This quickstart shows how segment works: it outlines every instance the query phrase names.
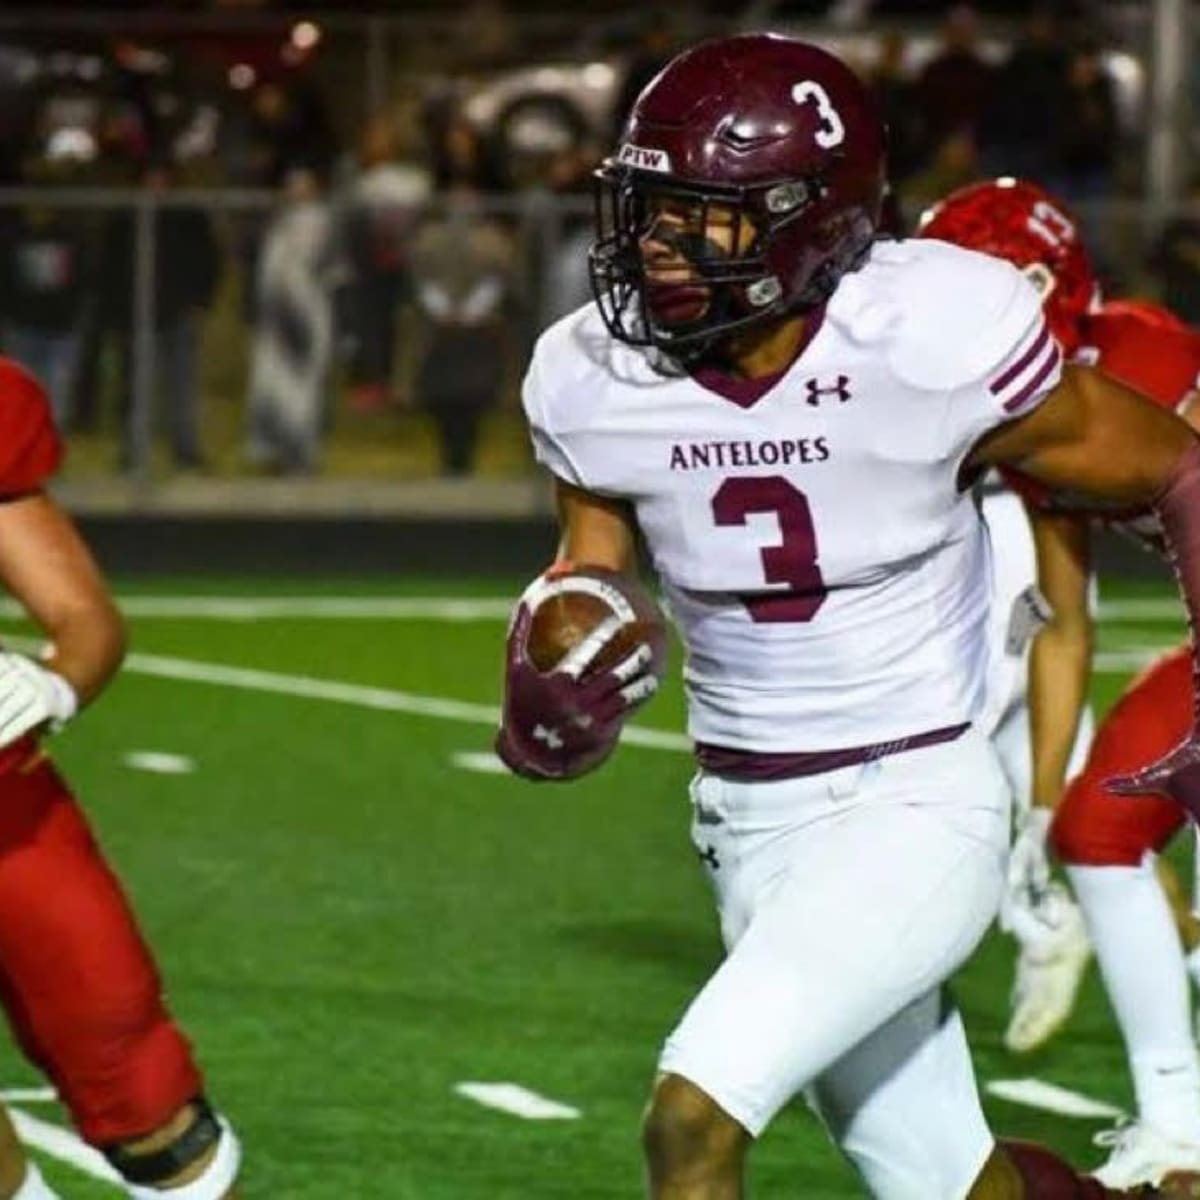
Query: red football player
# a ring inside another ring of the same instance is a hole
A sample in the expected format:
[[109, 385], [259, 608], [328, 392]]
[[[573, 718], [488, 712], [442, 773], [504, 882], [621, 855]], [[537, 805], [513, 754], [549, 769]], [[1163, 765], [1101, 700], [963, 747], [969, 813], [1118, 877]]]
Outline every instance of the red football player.
[[[1177, 924], [1156, 874], [1156, 855], [1187, 820], [1184, 806], [1165, 791], [1132, 799], [1112, 781], [1157, 761], [1185, 736], [1193, 721], [1190, 661], [1185, 648], [1165, 657], [1137, 679], [1101, 725], [1081, 772], [1067, 770], [1080, 717], [1084, 710], [1091, 655], [1089, 528], [1095, 519], [1120, 526], [1152, 545], [1159, 543], [1158, 521], [1144, 509], [1103, 511], [1078, 497], [1059, 495], [1010, 475], [1029, 508], [1037, 558], [1037, 579], [1049, 609], [1049, 623], [1033, 643], [1029, 681], [1032, 741], [1031, 801], [1013, 849], [1010, 908], [1036, 913], [1049, 881], [1047, 843], [1053, 845], [1080, 901], [1130, 1060], [1140, 1121], [1121, 1131], [1100, 1177], [1113, 1186], [1158, 1180], [1168, 1169], [1200, 1166], [1200, 1062], [1191, 1032], [1187, 972]], [[1039, 287], [1050, 326], [1069, 356], [1098, 367], [1200, 427], [1200, 411], [1193, 403], [1200, 366], [1200, 336], [1159, 306], [1133, 301], [1101, 302], [1074, 217], [1034, 183], [1005, 179], [961, 189], [939, 204], [923, 222], [921, 234], [996, 255], [1018, 265]], [[1018, 1019], [1024, 1006], [1029, 1049], [1051, 1035], [1070, 1010], [1077, 978], [1063, 972], [1064, 956], [1043, 952], [1053, 933], [1040, 945], [1034, 920], [1018, 972]]]
[[[165, 1194], [180, 1200], [226, 1200], [232, 1196], [241, 1153], [231, 1126], [210, 1107], [189, 1045], [164, 1005], [159, 975], [123, 891], [96, 843], [75, 798], [41, 746], [40, 735], [63, 724], [102, 690], [121, 662], [124, 650], [123, 624], [99, 571], [69, 518], [42, 489], [60, 460], [60, 446], [41, 385], [11, 360], [0, 358], [0, 581], [46, 635], [49, 645], [39, 660], [0, 648], [0, 1002], [26, 1056], [49, 1076], [84, 1139], [104, 1153], [122, 1177], [127, 1194], [144, 1200]], [[55, 1195], [22, 1152], [6, 1119], [0, 1126], [0, 1197], [39, 1200]]]

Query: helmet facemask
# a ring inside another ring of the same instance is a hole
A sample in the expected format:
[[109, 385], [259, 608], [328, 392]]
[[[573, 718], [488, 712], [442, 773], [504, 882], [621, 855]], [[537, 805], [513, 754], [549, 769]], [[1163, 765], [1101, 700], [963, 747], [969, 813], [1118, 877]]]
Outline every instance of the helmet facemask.
[[[789, 180], [751, 186], [706, 184], [702, 187], [637, 171], [611, 161], [597, 172], [596, 203], [597, 237], [588, 256], [593, 291], [604, 322], [614, 337], [628, 344], [656, 348], [684, 363], [694, 361], [736, 332], [801, 306], [785, 303], [784, 288], [768, 261], [773, 236], [782, 228], [806, 211], [821, 194], [820, 184]], [[732, 238], [717, 241], [715, 230], [732, 225]], [[646, 252], [651, 246], [662, 250], [660, 262]], [[671, 210], [687, 214], [686, 220], [665, 215]]]

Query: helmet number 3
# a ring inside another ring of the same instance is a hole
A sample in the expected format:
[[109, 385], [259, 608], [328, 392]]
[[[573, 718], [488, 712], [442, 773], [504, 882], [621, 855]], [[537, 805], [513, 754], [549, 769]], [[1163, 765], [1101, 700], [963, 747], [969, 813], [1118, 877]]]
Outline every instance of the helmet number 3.
[[814, 136], [815, 144], [824, 149], [829, 149], [841, 144], [845, 138], [845, 126], [838, 112], [824, 87], [814, 80], [804, 80], [794, 85], [791, 94], [792, 100], [798, 105], [804, 105], [810, 101], [815, 101], [818, 116], [821, 122]]

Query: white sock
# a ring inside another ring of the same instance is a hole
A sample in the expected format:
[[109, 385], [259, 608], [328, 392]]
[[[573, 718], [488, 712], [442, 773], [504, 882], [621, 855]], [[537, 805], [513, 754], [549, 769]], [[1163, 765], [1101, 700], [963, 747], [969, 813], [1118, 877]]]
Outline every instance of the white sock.
[[52, 1190], [45, 1181], [36, 1165], [32, 1161], [26, 1163], [26, 1173], [21, 1186], [13, 1196], [13, 1200], [61, 1200], [58, 1193]]
[[1153, 858], [1149, 856], [1138, 867], [1067, 865], [1067, 872], [1087, 922], [1102, 976], [1127, 1049], [1140, 1119], [1171, 1138], [1200, 1143], [1200, 1059], [1190, 1029], [1190, 995], [1183, 951], [1165, 894], [1153, 870]]

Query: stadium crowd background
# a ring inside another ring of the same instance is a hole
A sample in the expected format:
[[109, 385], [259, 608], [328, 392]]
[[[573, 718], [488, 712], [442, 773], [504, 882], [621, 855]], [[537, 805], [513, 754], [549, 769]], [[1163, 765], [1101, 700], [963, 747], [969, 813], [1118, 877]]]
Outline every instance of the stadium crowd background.
[[611, 145], [630, 101], [676, 48], [702, 35], [752, 27], [807, 33], [848, 57], [874, 84], [890, 125], [897, 219], [902, 228], [948, 189], [989, 174], [1022, 173], [1041, 180], [1081, 212], [1107, 281], [1121, 293], [1160, 296], [1182, 316], [1200, 323], [1200, 188], [1181, 186], [1170, 204], [1147, 202], [1150, 4], [1097, 4], [759, 3], [650, 8], [612, 2], [585, 21], [560, 7], [473, 0], [451, 12], [433, 5], [356, 6], [354, 16], [271, 3], [161, 4], [0, 14], [0, 331], [4, 351], [25, 362], [47, 383], [71, 449], [62, 484], [76, 509], [255, 504], [255, 483], [298, 479], [311, 492], [334, 481], [358, 481], [373, 492], [323, 493], [325, 505], [371, 508], [390, 483], [447, 477], [515, 484], [516, 500], [478, 491], [478, 507], [538, 505], [515, 395], [526, 352], [539, 329], [586, 298], [591, 170]]

